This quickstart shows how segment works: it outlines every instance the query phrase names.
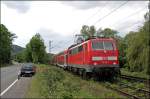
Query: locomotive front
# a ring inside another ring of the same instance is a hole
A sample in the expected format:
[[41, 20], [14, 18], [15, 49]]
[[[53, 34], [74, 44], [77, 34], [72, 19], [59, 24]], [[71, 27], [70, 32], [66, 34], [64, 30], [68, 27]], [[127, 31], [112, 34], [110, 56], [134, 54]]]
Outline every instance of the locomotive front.
[[90, 43], [90, 54], [91, 58], [90, 56], [90, 61], [89, 63], [93, 70], [92, 70], [93, 72], [101, 74], [107, 76], [107, 75], [110, 76], [110, 75], [115, 76], [120, 73], [119, 64], [118, 57], [119, 53], [118, 55], [118, 49], [117, 49], [115, 40], [110, 38], [109, 39], [107, 38], [103, 38], [99, 39], [92, 39]]

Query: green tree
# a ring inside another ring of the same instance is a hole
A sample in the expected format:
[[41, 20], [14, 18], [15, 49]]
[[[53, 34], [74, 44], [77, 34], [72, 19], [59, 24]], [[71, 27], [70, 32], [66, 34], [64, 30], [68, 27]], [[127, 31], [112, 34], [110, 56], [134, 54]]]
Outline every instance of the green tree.
[[105, 28], [104, 30], [101, 30], [101, 27], [98, 32], [98, 36], [101, 35], [103, 35], [105, 37], [110, 37], [115, 38], [115, 36], [116, 36], [118, 32], [109, 28]]
[[21, 63], [21, 62], [25, 62], [25, 50], [24, 50], [20, 52], [15, 55], [14, 60]]
[[30, 41], [26, 46], [26, 54], [25, 52], [26, 57], [26, 61], [28, 62], [41, 63], [45, 63], [47, 58], [45, 48], [46, 48], [44, 44], [44, 42], [40, 35], [40, 34], [37, 33], [36, 35], [32, 37]]
[[33, 61], [32, 58], [32, 52], [31, 47], [29, 42], [26, 46], [25, 53], [24, 52], [25, 56], [25, 61], [28, 62], [32, 62]]
[[12, 42], [15, 37], [16, 39], [16, 35], [10, 32], [9, 31], [3, 24], [0, 24], [1, 29], [0, 32], [0, 65], [5, 64], [7, 64], [11, 62], [11, 52]]
[[149, 19], [146, 18], [149, 17], [149, 14], [146, 14], [145, 16], [145, 20], [144, 25], [140, 28], [138, 32], [130, 32], [125, 38], [126, 43], [127, 45], [126, 54], [127, 60], [127, 64], [126, 64], [128, 67], [130, 71], [143, 72], [148, 73], [146, 74], [150, 74], [150, 72], [148, 68], [149, 64], [149, 52], [150, 44], [149, 31], [150, 31], [149, 27], [149, 23], [150, 23]]
[[94, 26], [90, 26], [90, 27], [86, 25], [83, 25], [81, 31], [79, 32], [83, 35], [84, 39], [87, 39], [92, 37], [95, 36], [96, 30]]

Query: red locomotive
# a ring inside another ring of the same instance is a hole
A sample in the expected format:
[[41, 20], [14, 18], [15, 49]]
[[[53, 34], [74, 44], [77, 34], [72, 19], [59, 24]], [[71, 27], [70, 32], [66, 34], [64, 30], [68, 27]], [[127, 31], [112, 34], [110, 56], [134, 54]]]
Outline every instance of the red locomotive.
[[84, 77], [88, 77], [94, 75], [103, 75], [111, 77], [115, 77], [120, 71], [119, 67], [118, 54], [118, 49], [117, 49], [115, 40], [111, 38], [92, 38], [81, 43], [70, 46], [68, 49], [54, 56], [53, 60], [54, 64], [62, 67], [65, 69], [70, 70], [79, 74], [83, 76]]

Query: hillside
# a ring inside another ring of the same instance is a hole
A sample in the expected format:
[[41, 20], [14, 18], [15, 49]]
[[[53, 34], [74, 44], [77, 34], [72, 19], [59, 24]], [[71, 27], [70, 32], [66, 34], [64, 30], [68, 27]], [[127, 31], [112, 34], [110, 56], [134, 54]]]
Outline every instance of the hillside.
[[12, 55], [15, 55], [25, 49], [25, 48], [22, 47], [17, 45], [12, 45]]

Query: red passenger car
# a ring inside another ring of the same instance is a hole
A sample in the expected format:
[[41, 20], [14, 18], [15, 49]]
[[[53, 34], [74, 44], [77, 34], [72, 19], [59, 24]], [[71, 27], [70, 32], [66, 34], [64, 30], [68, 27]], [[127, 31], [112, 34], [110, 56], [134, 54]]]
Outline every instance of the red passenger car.
[[118, 49], [117, 49], [115, 40], [111, 38], [92, 38], [94, 39], [90, 39], [79, 44], [73, 45], [70, 47], [65, 51], [57, 55], [57, 64], [61, 66], [66, 68], [67, 69], [78, 73], [81, 75], [86, 76], [98, 74], [102, 74], [108, 76], [114, 76], [119, 73], [120, 69], [119, 71], [118, 53]]

